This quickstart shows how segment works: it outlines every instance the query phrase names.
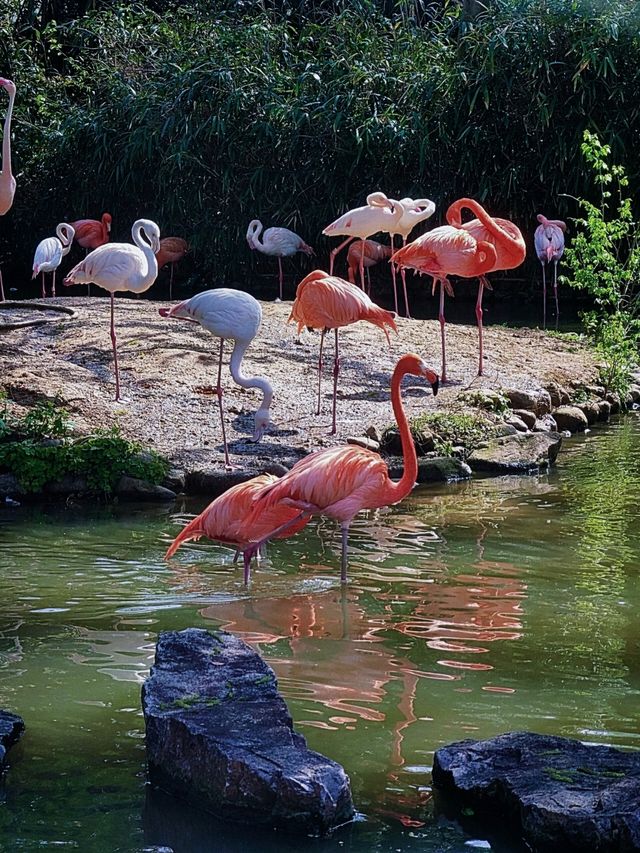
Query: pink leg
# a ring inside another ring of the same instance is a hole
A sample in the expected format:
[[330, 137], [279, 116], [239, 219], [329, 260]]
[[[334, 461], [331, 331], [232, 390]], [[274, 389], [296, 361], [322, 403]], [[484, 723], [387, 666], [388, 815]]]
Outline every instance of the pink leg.
[[[406, 317], [411, 318], [409, 307], [407, 290], [406, 281], [406, 271], [403, 267], [401, 270], [401, 276], [402, 280], [404, 297], [405, 305]], [[406, 246], [407, 238], [403, 236], [403, 246]]]
[[483, 318], [482, 301], [483, 291], [485, 286], [488, 282], [484, 276], [481, 276], [479, 280], [479, 286], [476, 307], [476, 315], [479, 332], [479, 366], [478, 375], [483, 376], [483, 327], [482, 322]]
[[219, 365], [216, 392], [218, 399], [222, 433], [225, 459], [225, 468], [230, 471], [232, 468], [229, 457], [224, 418], [223, 401], [223, 390], [221, 384], [221, 377], [223, 353], [224, 339], [220, 338], [220, 344]]
[[[395, 265], [392, 262], [391, 266], [392, 274], [392, 281], [394, 296], [394, 309], [396, 314], [399, 314], [398, 303], [396, 273]], [[394, 243], [394, 236], [396, 236], [392, 232], [390, 235], [391, 249], [392, 256], [395, 250]]]
[[554, 261], [554, 290], [556, 309], [556, 330], [558, 329], [559, 315], [558, 295], [557, 290], [557, 261]]
[[324, 328], [321, 332], [320, 346], [318, 366], [318, 389], [317, 408], [316, 415], [319, 415], [321, 410], [321, 383], [323, 362], [322, 358], [323, 354], [323, 346], [325, 334], [327, 330]]
[[349, 237], [341, 243], [337, 248], [333, 249], [330, 253], [330, 265], [329, 274], [333, 275], [334, 260], [336, 255], [350, 242], [356, 238], [353, 237]]
[[350, 522], [346, 522], [341, 525], [341, 537], [342, 541], [341, 556], [341, 584], [347, 584], [347, 565], [348, 559], [347, 555], [348, 543], [348, 534]]
[[361, 238], [361, 246], [360, 269], [360, 283], [363, 293], [366, 293], [365, 285], [364, 270], [365, 239], [366, 238]]
[[303, 517], [307, 515], [311, 516], [311, 513], [303, 509], [298, 515], [276, 528], [268, 535], [257, 541], [253, 542], [243, 550], [244, 576], [244, 582], [246, 586], [250, 578], [250, 565], [253, 557], [258, 555], [261, 547], [264, 544], [270, 539], [282, 533], [296, 523]]
[[339, 370], [339, 354], [338, 331], [336, 327], [335, 332], [335, 354], [333, 376], [334, 374], [333, 403], [333, 411], [331, 435], [335, 435], [337, 431], [336, 413], [337, 403], [337, 385]]
[[441, 330], [441, 347], [442, 359], [441, 380], [443, 383], [447, 381], [446, 366], [446, 353], [445, 330], [445, 320], [444, 307], [445, 287], [444, 280], [440, 278], [440, 291], [439, 314], [439, 319]]
[[0, 271], [0, 301], [5, 301], [5, 296], [1, 268]]
[[283, 295], [283, 273], [281, 257], [278, 256], [279, 272], [279, 295], [280, 301], [282, 301]]
[[169, 292], [169, 300], [172, 300], [172, 284], [174, 272], [174, 265], [172, 262], [170, 265], [170, 271]]
[[56, 294], [55, 287], [55, 280], [56, 272], [54, 269], [53, 273], [52, 282], [52, 290], [51, 294], [54, 298]]
[[543, 329], [546, 329], [546, 284], [545, 265], [543, 261], [542, 264], [543, 289]]
[[110, 295], [111, 305], [111, 318], [110, 335], [112, 343], [114, 360], [116, 384], [116, 393], [115, 400], [118, 401], [120, 397], [119, 369], [118, 365], [117, 352], [116, 338], [114, 320], [114, 295], [113, 291]]
[[43, 271], [41, 274], [41, 297], [42, 299], [46, 298], [45, 283], [45, 275]]

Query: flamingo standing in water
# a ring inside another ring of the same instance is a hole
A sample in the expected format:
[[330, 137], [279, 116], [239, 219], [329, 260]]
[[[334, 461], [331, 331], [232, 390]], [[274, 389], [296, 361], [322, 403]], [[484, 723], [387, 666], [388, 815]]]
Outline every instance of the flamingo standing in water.
[[[412, 199], [407, 197], [400, 199], [399, 203], [403, 210], [403, 214], [390, 233], [391, 247], [391, 253], [395, 252], [394, 239], [396, 234], [402, 235], [403, 245], [406, 245], [409, 234], [417, 224], [431, 217], [435, 211], [435, 203], [428, 199]], [[406, 283], [406, 274], [404, 266], [401, 270], [406, 316], [410, 318], [410, 314]], [[397, 291], [395, 265], [391, 265], [394, 295], [395, 311], [399, 314]]]
[[559, 220], [549, 220], [543, 214], [538, 214], [537, 219], [540, 224], [536, 229], [534, 236], [535, 249], [542, 266], [543, 286], [543, 328], [546, 328], [546, 286], [545, 265], [554, 263], [554, 290], [556, 309], [556, 329], [558, 324], [559, 313], [557, 287], [557, 265], [564, 252], [566, 224]]
[[441, 345], [442, 361], [441, 378], [443, 382], [447, 382], [445, 327], [444, 300], [445, 292], [453, 297], [453, 289], [447, 276], [454, 275], [468, 278], [475, 277], [493, 269], [497, 257], [495, 247], [487, 241], [478, 241], [469, 231], [447, 225], [438, 227], [427, 232], [398, 250], [391, 258], [391, 262], [397, 264], [401, 270], [407, 267], [431, 276], [433, 281], [433, 292], [440, 283], [439, 319], [441, 330]]
[[[347, 235], [347, 239], [330, 252], [330, 265], [329, 274], [332, 276], [335, 256], [349, 243], [358, 237], [364, 245], [366, 239], [379, 232], [390, 232], [403, 215], [403, 209], [397, 201], [390, 199], [382, 192], [378, 191], [367, 195], [367, 204], [348, 211], [324, 229], [322, 233], [330, 237]], [[364, 250], [361, 255], [360, 271], [361, 287], [364, 292]]]
[[51, 295], [55, 298], [55, 275], [64, 255], [69, 252], [74, 236], [74, 228], [69, 223], [59, 223], [56, 229], [57, 236], [46, 238], [40, 242], [35, 250], [32, 273], [32, 279], [36, 278], [40, 272], [42, 276], [41, 293], [43, 300], [46, 296], [45, 283], [45, 273], [52, 272], [52, 284]]
[[282, 257], [292, 256], [298, 252], [302, 252], [312, 257], [315, 253], [312, 247], [305, 243], [301, 237], [289, 229], [281, 227], [272, 227], [264, 231], [261, 243], [259, 238], [263, 230], [263, 224], [257, 219], [249, 223], [246, 238], [251, 249], [259, 251], [264, 254], [277, 257], [279, 266], [279, 300], [283, 299], [283, 280]]
[[337, 385], [339, 370], [339, 356], [338, 329], [362, 320], [366, 320], [382, 329], [390, 343], [387, 326], [397, 332], [393, 313], [376, 306], [365, 293], [355, 285], [320, 270], [315, 270], [306, 276], [298, 286], [289, 321], [298, 321], [298, 335], [303, 327], [321, 329], [320, 347], [318, 367], [318, 398], [316, 414], [320, 414], [321, 396], [322, 357], [324, 337], [329, 329], [335, 329], [335, 343], [332, 429], [331, 434], [335, 434], [337, 430], [336, 413]]
[[221, 379], [224, 339], [231, 339], [235, 342], [230, 361], [230, 372], [235, 382], [243, 388], [255, 387], [262, 391], [262, 401], [255, 415], [253, 440], [259, 442], [270, 424], [270, 407], [273, 396], [273, 388], [265, 377], [246, 377], [241, 372], [241, 362], [246, 350], [259, 331], [262, 319], [261, 305], [249, 294], [234, 289], [220, 288], [202, 292], [172, 308], [162, 308], [158, 310], [162, 317], [188, 320], [197, 323], [220, 339], [220, 346], [217, 384], [215, 391], [218, 398], [226, 468], [231, 469], [225, 429]]
[[[347, 254], [348, 276], [349, 283], [355, 284], [356, 274], [359, 269], [361, 260], [363, 261], [367, 276], [367, 292], [370, 293], [370, 287], [369, 268], [375, 265], [379, 262], [391, 256], [392, 250], [390, 246], [384, 245], [372, 240], [366, 240], [363, 242], [354, 242], [349, 246]], [[364, 258], [361, 257], [364, 251]]]
[[[216, 498], [197, 516], [185, 526], [175, 538], [167, 550], [164, 560], [169, 560], [184, 542], [198, 540], [203, 536], [242, 551], [251, 541], [271, 534], [273, 538], [283, 538], [294, 534], [307, 524], [310, 516], [301, 516], [299, 510], [285, 503], [275, 503], [249, 528], [245, 523], [257, 495], [267, 487], [274, 484], [278, 478], [269, 474], [262, 474], [245, 482], [235, 485]], [[250, 561], [246, 561], [244, 568], [244, 584], [248, 583], [250, 575]]]
[[[406, 354], [397, 362], [391, 380], [391, 400], [401, 439], [404, 467], [403, 475], [399, 481], [391, 481], [387, 465], [377, 453], [357, 446], [335, 447], [313, 453], [297, 462], [287, 474], [258, 493], [251, 512], [244, 522], [248, 530], [275, 507], [285, 504], [299, 510], [301, 516], [325, 515], [339, 522], [342, 530], [341, 583], [347, 582], [347, 554], [349, 525], [357, 513], [364, 509], [375, 509], [400, 502], [414, 487], [418, 471], [416, 450], [401, 400], [400, 387], [402, 378], [408, 374], [426, 378], [436, 394], [438, 389], [438, 376], [415, 354]], [[282, 531], [276, 527], [273, 532], [261, 537], [244, 549], [245, 566], [262, 543]]]
[[160, 240], [160, 248], [156, 255], [159, 270], [167, 264], [170, 264], [169, 299], [172, 299], [172, 284], [174, 273], [175, 264], [180, 261], [189, 250], [189, 245], [185, 239], [178, 237], [165, 237]]
[[[12, 173], [11, 156], [11, 121], [16, 91], [15, 84], [10, 80], [0, 77], [0, 88], [4, 88], [7, 92], [9, 99], [4, 121], [2, 155], [2, 163], [0, 167], [0, 216], [6, 215], [13, 203], [16, 186], [16, 180]], [[5, 300], [1, 269], [0, 272], [0, 302]]]
[[110, 335], [112, 343], [116, 383], [115, 400], [120, 400], [120, 388], [116, 338], [114, 322], [114, 294], [119, 291], [129, 291], [135, 293], [142, 293], [149, 289], [155, 281], [158, 271], [155, 253], [159, 248], [160, 231], [158, 225], [151, 220], [139, 219], [132, 225], [132, 237], [135, 245], [124, 243], [107, 243], [95, 249], [70, 271], [64, 280], [64, 284], [68, 286], [81, 283], [95, 283], [110, 293], [111, 313]]
[[[492, 268], [479, 275], [479, 286], [476, 307], [476, 315], [479, 333], [479, 363], [478, 376], [483, 375], [483, 321], [482, 299], [484, 287], [491, 289], [491, 285], [486, 277], [485, 272], [512, 269], [519, 266], [524, 261], [526, 254], [526, 246], [521, 232], [517, 226], [509, 220], [491, 217], [477, 201], [469, 198], [463, 198], [451, 204], [446, 215], [449, 225], [462, 229], [474, 236], [477, 241], [488, 242], [494, 246], [496, 253], [496, 260]], [[462, 209], [468, 209], [478, 217], [464, 224], [461, 220]]]

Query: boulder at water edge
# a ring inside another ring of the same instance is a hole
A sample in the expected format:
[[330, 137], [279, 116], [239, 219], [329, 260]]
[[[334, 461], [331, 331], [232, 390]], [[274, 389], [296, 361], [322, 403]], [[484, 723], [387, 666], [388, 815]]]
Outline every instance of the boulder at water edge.
[[0, 771], [3, 767], [6, 754], [9, 748], [15, 744], [19, 739], [24, 731], [25, 727], [24, 721], [18, 715], [8, 712], [0, 710]]
[[308, 834], [323, 834], [352, 819], [354, 812], [348, 777], [341, 766], [307, 747], [304, 737], [294, 731], [288, 708], [278, 691], [274, 672], [253, 649], [232, 634], [192, 628], [160, 634], [153, 668], [141, 694], [146, 727], [146, 742], [150, 779], [154, 784], [224, 819], [280, 827]]
[[517, 731], [483, 741], [465, 740], [435, 751], [432, 782], [446, 803], [453, 806], [460, 815], [472, 815], [491, 836], [511, 832], [513, 842], [523, 842], [533, 853], [629, 853], [640, 850], [640, 753], [622, 751], [606, 746], [587, 746], [576, 740]]

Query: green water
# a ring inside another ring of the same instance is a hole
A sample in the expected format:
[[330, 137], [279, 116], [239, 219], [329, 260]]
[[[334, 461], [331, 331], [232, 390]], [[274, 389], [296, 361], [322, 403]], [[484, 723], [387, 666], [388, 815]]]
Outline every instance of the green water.
[[[438, 746], [465, 737], [486, 737], [521, 728], [635, 749], [640, 747], [639, 511], [640, 421], [634, 414], [614, 425], [568, 441], [551, 475], [477, 480], [455, 486], [419, 489], [399, 507], [356, 521], [351, 535], [350, 583], [344, 595], [339, 586], [339, 539], [329, 522], [313, 525], [292, 540], [275, 543], [247, 592], [229, 550], [198, 542], [182, 548], [169, 566], [161, 558], [180, 523], [203, 505], [195, 503], [166, 508], [74, 507], [0, 509], [0, 707], [22, 714], [28, 727], [22, 743], [11, 752], [11, 768], [0, 794], [0, 851], [31, 851], [55, 848], [94, 851], [139, 851], [149, 845], [169, 845], [178, 853], [261, 850], [469, 852], [468, 836], [434, 812], [429, 779], [433, 753]], [[345, 765], [362, 820], [328, 840], [295, 841], [279, 835], [217, 824], [146, 787], [140, 688], [152, 660], [157, 631], [189, 626], [226, 627], [257, 646], [275, 670], [297, 726], [311, 746]]]

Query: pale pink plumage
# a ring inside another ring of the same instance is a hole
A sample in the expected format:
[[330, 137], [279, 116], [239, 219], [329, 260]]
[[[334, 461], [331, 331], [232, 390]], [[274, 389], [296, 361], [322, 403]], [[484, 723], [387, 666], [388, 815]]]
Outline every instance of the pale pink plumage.
[[57, 237], [47, 237], [39, 243], [35, 250], [32, 271], [32, 279], [37, 277], [40, 272], [42, 276], [41, 291], [42, 298], [46, 298], [45, 281], [45, 273], [52, 272], [52, 288], [51, 295], [55, 298], [55, 275], [64, 255], [69, 252], [74, 235], [74, 230], [72, 226], [65, 222], [58, 224], [56, 231]]
[[549, 220], [540, 213], [536, 218], [540, 224], [536, 229], [534, 236], [534, 242], [537, 256], [542, 265], [543, 285], [543, 328], [546, 328], [546, 276], [545, 265], [554, 263], [554, 291], [556, 307], [556, 325], [557, 327], [559, 314], [557, 288], [557, 265], [564, 252], [566, 224], [560, 220]]
[[[402, 236], [403, 246], [406, 245], [410, 232], [421, 222], [431, 217], [435, 211], [435, 203], [429, 199], [412, 199], [406, 196], [398, 202], [403, 210], [402, 218], [394, 225], [394, 230], [390, 232], [391, 252], [395, 251], [394, 240], [395, 234]], [[405, 304], [406, 317], [410, 317], [405, 269], [401, 267], [401, 274]], [[399, 313], [398, 304], [395, 265], [391, 264], [395, 312]]]
[[[280, 227], [270, 227], [262, 234], [263, 226], [258, 219], [251, 221], [248, 227], [246, 238], [250, 247], [267, 255], [277, 257], [279, 265], [279, 299], [283, 298], [283, 275], [281, 258], [292, 256], [298, 252], [302, 252], [311, 257], [315, 254], [314, 250], [296, 233], [286, 228]], [[261, 233], [263, 242], [259, 241]]]

